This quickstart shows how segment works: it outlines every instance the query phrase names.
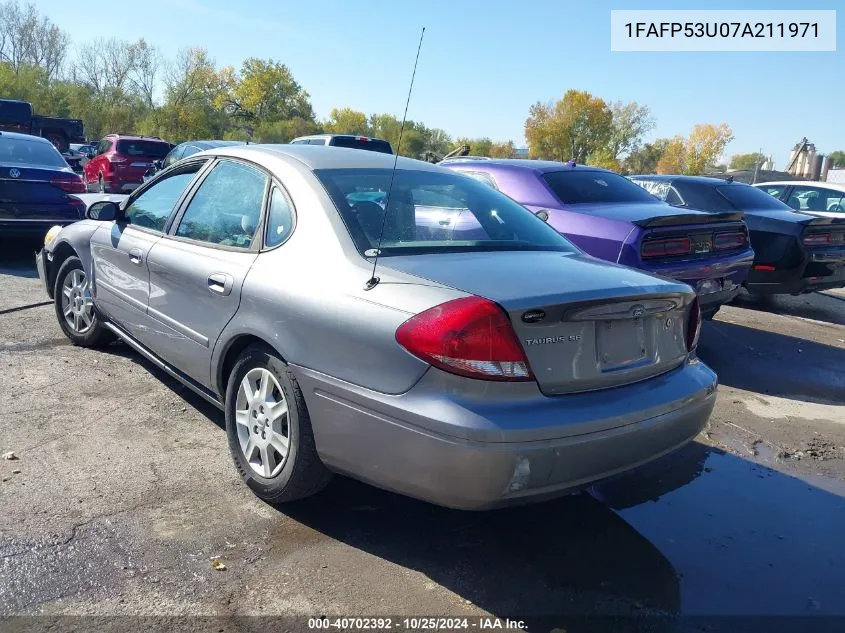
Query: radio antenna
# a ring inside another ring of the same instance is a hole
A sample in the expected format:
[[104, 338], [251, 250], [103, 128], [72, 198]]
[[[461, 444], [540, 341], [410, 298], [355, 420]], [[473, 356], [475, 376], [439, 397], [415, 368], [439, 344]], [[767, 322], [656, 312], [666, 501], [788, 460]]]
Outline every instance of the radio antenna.
[[375, 275], [388, 213], [390, 208], [389, 205], [396, 172], [399, 155], [410, 100], [414, 82], [420, 52], [425, 30], [423, 26], [421, 33], [411, 79], [404, 112], [400, 130], [399, 138], [390, 180], [385, 202], [385, 209], [382, 218], [381, 227], [372, 270], [371, 277], [366, 283], [364, 287], [365, 290], [370, 290], [378, 285], [380, 279]]

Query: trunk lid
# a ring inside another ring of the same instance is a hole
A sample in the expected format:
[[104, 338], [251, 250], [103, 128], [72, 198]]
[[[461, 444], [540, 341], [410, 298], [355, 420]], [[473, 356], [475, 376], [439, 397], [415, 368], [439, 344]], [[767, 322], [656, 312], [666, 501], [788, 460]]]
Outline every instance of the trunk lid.
[[380, 260], [380, 265], [495, 301], [505, 309], [543, 394], [554, 395], [612, 387], [646, 379], [677, 367], [686, 359], [685, 329], [687, 306], [695, 296], [686, 284], [658, 278], [643, 272], [598, 260], [586, 255], [554, 252], [489, 252], [390, 257]]
[[585, 214], [597, 216], [612, 220], [625, 221], [644, 227], [649, 227], [673, 225], [704, 224], [715, 222], [734, 221], [742, 219], [742, 212], [714, 213], [689, 209], [682, 210], [660, 201], [641, 203], [586, 203], [565, 205], [566, 209]]

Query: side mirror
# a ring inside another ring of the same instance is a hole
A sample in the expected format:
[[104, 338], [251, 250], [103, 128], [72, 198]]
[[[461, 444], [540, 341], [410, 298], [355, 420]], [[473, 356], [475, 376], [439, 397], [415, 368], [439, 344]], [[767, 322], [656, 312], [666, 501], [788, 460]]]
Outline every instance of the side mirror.
[[545, 222], [548, 222], [549, 216], [549, 214], [547, 210], [541, 209], [535, 213], [536, 216]]
[[100, 201], [92, 204], [86, 211], [85, 215], [87, 219], [102, 221], [115, 221], [118, 217], [120, 211], [118, 206], [115, 202], [109, 201]]
[[158, 160], [153, 161], [153, 167], [157, 170], [161, 170], [163, 167], [163, 160], [160, 159]]

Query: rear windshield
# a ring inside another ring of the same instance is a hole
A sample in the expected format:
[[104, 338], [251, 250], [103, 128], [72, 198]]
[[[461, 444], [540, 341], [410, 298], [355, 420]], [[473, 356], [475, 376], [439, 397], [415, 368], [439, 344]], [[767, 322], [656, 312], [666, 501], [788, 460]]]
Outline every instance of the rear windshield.
[[170, 148], [169, 144], [163, 142], [140, 140], [118, 140], [116, 149], [119, 154], [131, 157], [148, 157], [156, 159], [162, 158], [169, 152]]
[[654, 196], [629, 180], [612, 172], [585, 170], [572, 170], [546, 173], [543, 177], [549, 187], [558, 199], [565, 204], [596, 203], [657, 202]]
[[367, 150], [390, 154], [393, 154], [391, 146], [388, 142], [376, 139], [362, 139], [358, 137], [348, 136], [336, 136], [331, 139], [330, 144], [332, 146]]
[[735, 205], [738, 209], [745, 210], [753, 209], [760, 210], [791, 210], [789, 206], [761, 190], [752, 186], [739, 184], [716, 186], [718, 192]]
[[68, 167], [67, 163], [53, 145], [48, 142], [30, 140], [14, 139], [7, 136], [0, 136], [0, 163], [6, 163], [26, 165], [34, 165], [52, 167]]
[[380, 252], [382, 256], [447, 252], [508, 250], [579, 252], [571, 243], [528, 210], [486, 184], [457, 174], [445, 174], [427, 171], [397, 170], [385, 217], [385, 206], [392, 169], [339, 169], [315, 171], [337, 207], [359, 251], [366, 256], [375, 256], [383, 224], [384, 228]]

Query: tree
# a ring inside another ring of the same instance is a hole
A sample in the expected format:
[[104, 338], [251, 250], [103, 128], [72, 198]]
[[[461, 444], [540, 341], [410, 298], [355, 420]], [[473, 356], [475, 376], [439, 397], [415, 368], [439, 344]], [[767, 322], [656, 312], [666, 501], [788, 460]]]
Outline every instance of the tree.
[[672, 173], [676, 174], [699, 175], [704, 173], [706, 169], [713, 166], [724, 150], [725, 146], [733, 139], [732, 131], [727, 124], [723, 123], [719, 125], [705, 124], [695, 125], [688, 138], [676, 137], [669, 142], [657, 166], [658, 173], [665, 174]]
[[456, 145], [468, 145], [470, 148], [470, 154], [473, 155], [497, 158], [513, 158], [516, 147], [512, 141], [500, 142], [493, 142], [489, 137], [473, 138], [462, 137], [456, 140]]
[[731, 129], [725, 122], [719, 125], [705, 124], [695, 125], [686, 142], [685, 147], [687, 173], [692, 175], [703, 174], [707, 168], [715, 164], [728, 144], [734, 137]]
[[752, 170], [761, 164], [766, 160], [766, 156], [758, 152], [732, 155], [729, 165], [729, 169], [742, 170]]
[[586, 163], [591, 166], [594, 166], [618, 172], [622, 171], [622, 162], [614, 156], [611, 148], [603, 148], [591, 153], [587, 158]]
[[154, 108], [154, 95], [160, 64], [160, 56], [158, 50], [142, 38], [130, 46], [135, 63], [129, 77], [129, 85], [133, 92], [140, 96], [148, 108]]
[[627, 157], [624, 159], [622, 167], [624, 172], [628, 174], [652, 174], [656, 172], [658, 164], [671, 140], [662, 138], [656, 140], [652, 143], [647, 143], [629, 153]]
[[343, 134], [367, 135], [370, 133], [366, 114], [347, 107], [332, 109], [329, 119], [324, 126], [329, 133]]
[[611, 104], [612, 122], [609, 143], [609, 154], [615, 161], [623, 154], [629, 154], [638, 148], [644, 135], [654, 128], [655, 122], [647, 106], [640, 105], [634, 101], [624, 104], [620, 100]]
[[69, 36], [65, 33], [48, 18], [40, 16], [34, 4], [27, 4], [22, 8], [16, 0], [0, 3], [0, 62], [6, 62], [16, 73], [25, 67], [37, 67], [43, 70], [49, 80], [57, 79], [66, 58], [70, 41]]
[[845, 168], [845, 151], [840, 150], [838, 151], [831, 152], [828, 156], [831, 162], [831, 167], [839, 169]]
[[258, 121], [269, 122], [299, 118], [313, 121], [315, 117], [308, 93], [296, 82], [287, 66], [269, 59], [265, 61], [255, 58], [249, 58], [243, 62], [237, 83], [233, 86], [227, 98], [230, 112], [234, 114], [241, 114]]
[[613, 113], [605, 101], [584, 91], [568, 90], [557, 103], [542, 104], [538, 102], [531, 106], [525, 125], [525, 133], [531, 155], [540, 158], [559, 160], [564, 161], [572, 158], [583, 163], [589, 154], [605, 148], [611, 137], [613, 118]]

